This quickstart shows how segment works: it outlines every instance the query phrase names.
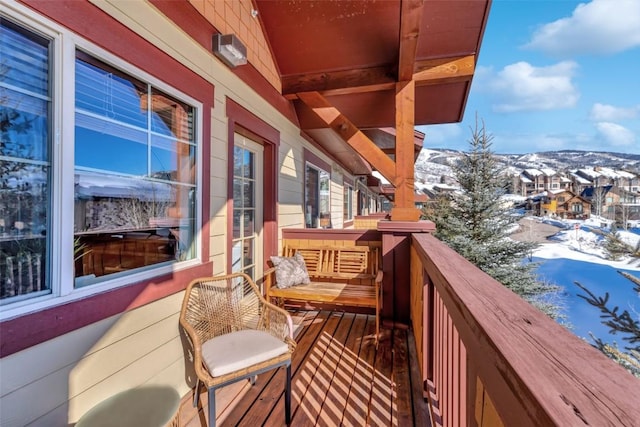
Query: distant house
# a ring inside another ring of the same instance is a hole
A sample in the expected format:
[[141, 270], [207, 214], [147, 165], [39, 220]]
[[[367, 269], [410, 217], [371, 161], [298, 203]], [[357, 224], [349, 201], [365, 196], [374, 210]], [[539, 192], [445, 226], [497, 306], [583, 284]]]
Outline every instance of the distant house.
[[613, 219], [622, 224], [630, 220], [640, 219], [640, 194], [629, 191], [621, 187], [613, 187], [608, 193], [605, 199], [605, 208], [604, 212], [607, 218]]
[[562, 189], [564, 190], [545, 192], [530, 198], [528, 202], [528, 209], [538, 216], [555, 216], [566, 219], [585, 219], [590, 217], [591, 209], [591, 205], [589, 201], [583, 197], [577, 195], [571, 191]]
[[517, 191], [520, 195], [524, 196], [528, 196], [536, 192], [535, 181], [530, 178], [523, 172], [518, 176], [517, 181]]
[[568, 190], [563, 190], [562, 192], [555, 194], [555, 199], [557, 204], [556, 209], [556, 215], [562, 218], [573, 219], [586, 219], [590, 217], [591, 209], [591, 203], [586, 199]]
[[615, 170], [609, 168], [601, 167], [596, 167], [595, 170], [608, 179], [610, 184], [611, 184], [615, 187], [617, 187], [631, 191], [632, 181], [638, 178], [633, 174], [625, 171]]
[[523, 196], [529, 196], [536, 193], [544, 191], [554, 191], [562, 189], [569, 189], [571, 185], [571, 180], [554, 170], [547, 168], [536, 169], [530, 168], [522, 171], [518, 178], [518, 186], [519, 193]]
[[600, 168], [596, 167], [592, 169], [585, 168], [576, 170], [575, 173], [576, 175], [588, 180], [593, 186], [598, 187], [603, 187], [615, 184], [615, 178], [616, 174], [610, 169], [606, 168]]
[[569, 178], [570, 178], [572, 182], [571, 187], [572, 191], [576, 194], [581, 194], [587, 188], [593, 185], [590, 179], [586, 178], [582, 175], [577, 173], [577, 171], [574, 171], [569, 174]]

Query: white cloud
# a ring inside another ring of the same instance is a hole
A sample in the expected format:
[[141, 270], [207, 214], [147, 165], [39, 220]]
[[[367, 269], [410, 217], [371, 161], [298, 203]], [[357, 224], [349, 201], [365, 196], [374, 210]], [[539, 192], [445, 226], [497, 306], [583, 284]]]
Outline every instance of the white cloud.
[[589, 3], [582, 3], [577, 6], [570, 17], [560, 19], [542, 26], [536, 30], [531, 39], [524, 47], [539, 50], [557, 56], [571, 56], [579, 54], [608, 54], [615, 53], [640, 46], [640, 0], [594, 0]]
[[640, 114], [640, 104], [634, 107], [626, 108], [597, 103], [592, 106], [590, 116], [591, 120], [599, 122], [609, 122], [637, 118]]
[[535, 67], [525, 61], [509, 65], [499, 72], [489, 84], [493, 93], [500, 98], [501, 102], [494, 104], [493, 109], [498, 112], [534, 111], [568, 108], [575, 106], [579, 98], [579, 93], [572, 81], [577, 65], [574, 61], [565, 61], [546, 67]]
[[613, 146], [632, 146], [636, 140], [636, 137], [634, 133], [628, 129], [618, 124], [609, 122], [600, 122], [595, 125], [599, 133], [607, 142]]
[[495, 73], [493, 67], [487, 66], [478, 65], [475, 71], [472, 82], [472, 91], [477, 92], [484, 92], [488, 85], [491, 79], [494, 77]]

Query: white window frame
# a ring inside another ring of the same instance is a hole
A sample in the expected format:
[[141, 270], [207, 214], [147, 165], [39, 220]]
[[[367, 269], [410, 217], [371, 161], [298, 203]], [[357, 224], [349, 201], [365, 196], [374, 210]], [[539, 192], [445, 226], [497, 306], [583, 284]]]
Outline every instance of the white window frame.
[[[51, 65], [50, 69], [52, 106], [51, 125], [52, 140], [51, 153], [51, 244], [46, 258], [49, 264], [51, 292], [46, 295], [21, 300], [0, 305], [0, 321], [38, 311], [120, 287], [201, 264], [202, 260], [201, 235], [202, 223], [202, 150], [203, 104], [124, 60], [75, 34], [56, 23], [19, 4], [2, 2], [3, 9], [1, 15], [23, 27], [52, 41], [50, 53]], [[75, 112], [75, 70], [76, 50], [87, 52], [93, 57], [134, 77], [193, 107], [195, 112], [196, 176], [196, 198], [195, 255], [193, 259], [147, 269], [76, 289], [73, 273], [74, 210], [74, 180], [75, 166], [74, 162]]]
[[346, 197], [348, 200], [347, 204], [348, 208], [348, 212], [343, 212], [343, 221], [347, 222], [353, 220], [354, 216], [353, 211], [354, 189], [352, 185], [344, 182], [343, 189], [344, 193], [343, 198], [343, 206], [345, 205], [344, 200]]
[[333, 209], [332, 210], [331, 189], [331, 172], [324, 169], [314, 164], [309, 161], [305, 162], [304, 179], [304, 206], [303, 210], [305, 217], [304, 223], [306, 228], [306, 209], [308, 197], [307, 178], [307, 168], [315, 169], [318, 173], [318, 205], [319, 203], [318, 212], [318, 226], [319, 224], [321, 211], [320, 210], [320, 176], [322, 172], [328, 174], [329, 186], [328, 190], [329, 192], [328, 197], [329, 209], [328, 213], [330, 219]]

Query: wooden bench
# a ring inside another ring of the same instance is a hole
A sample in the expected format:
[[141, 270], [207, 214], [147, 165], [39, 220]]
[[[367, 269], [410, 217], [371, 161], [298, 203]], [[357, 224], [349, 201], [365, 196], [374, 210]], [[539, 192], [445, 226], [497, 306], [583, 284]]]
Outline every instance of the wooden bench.
[[266, 297], [268, 301], [274, 300], [280, 303], [284, 300], [324, 303], [347, 306], [374, 308], [376, 315], [376, 345], [379, 336], [380, 322], [380, 312], [382, 301], [381, 289], [383, 273], [380, 267], [380, 258], [379, 249], [366, 246], [336, 246], [300, 247], [292, 245], [286, 245], [283, 250], [283, 256], [291, 257], [300, 252], [304, 260], [312, 283], [305, 285], [298, 285], [286, 288], [278, 288], [276, 282], [275, 267], [266, 271], [264, 284]]

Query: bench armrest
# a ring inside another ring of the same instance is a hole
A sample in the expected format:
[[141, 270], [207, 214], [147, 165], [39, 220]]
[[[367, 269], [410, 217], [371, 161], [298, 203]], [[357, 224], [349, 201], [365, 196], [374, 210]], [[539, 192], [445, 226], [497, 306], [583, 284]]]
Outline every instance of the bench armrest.
[[383, 271], [381, 270], [379, 270], [376, 275], [375, 279], [375, 283], [382, 283], [383, 277]]

